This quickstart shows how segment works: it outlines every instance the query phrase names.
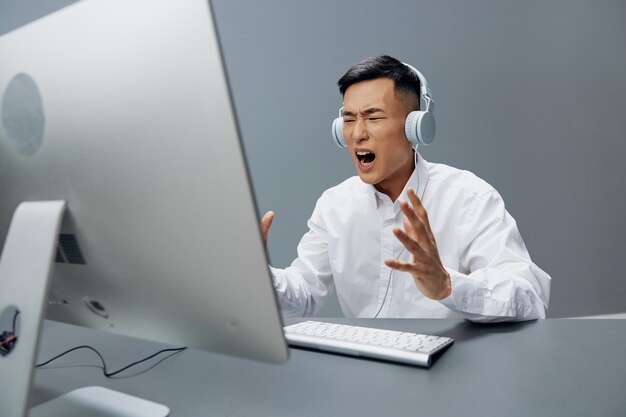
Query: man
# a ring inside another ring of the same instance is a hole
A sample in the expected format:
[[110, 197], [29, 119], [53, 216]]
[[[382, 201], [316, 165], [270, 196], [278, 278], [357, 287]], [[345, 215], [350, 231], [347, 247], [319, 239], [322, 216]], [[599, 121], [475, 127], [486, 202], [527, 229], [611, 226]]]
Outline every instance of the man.
[[[344, 100], [343, 117], [343, 136], [358, 174], [322, 194], [308, 223], [309, 229], [298, 246], [298, 258], [286, 269], [271, 268], [275, 287], [284, 315], [304, 316], [313, 315], [335, 287], [343, 314], [348, 317], [464, 317], [473, 321], [487, 322], [544, 318], [549, 301], [550, 277], [532, 262], [514, 221], [506, 210], [499, 194], [488, 184], [471, 173], [424, 160], [404, 134], [407, 114], [420, 108], [420, 82], [416, 72], [408, 66], [389, 56], [370, 57], [350, 68], [338, 82]], [[260, 222], [265, 241], [275, 214], [269, 211]]]

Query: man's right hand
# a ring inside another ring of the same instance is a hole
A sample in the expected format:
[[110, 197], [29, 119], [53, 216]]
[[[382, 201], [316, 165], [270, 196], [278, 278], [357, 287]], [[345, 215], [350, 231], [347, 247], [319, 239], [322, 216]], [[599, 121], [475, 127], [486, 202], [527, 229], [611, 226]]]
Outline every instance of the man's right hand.
[[267, 243], [269, 230], [276, 214], [272, 211], [267, 211], [261, 220], [261, 228], [263, 239], [265, 246], [267, 246]]

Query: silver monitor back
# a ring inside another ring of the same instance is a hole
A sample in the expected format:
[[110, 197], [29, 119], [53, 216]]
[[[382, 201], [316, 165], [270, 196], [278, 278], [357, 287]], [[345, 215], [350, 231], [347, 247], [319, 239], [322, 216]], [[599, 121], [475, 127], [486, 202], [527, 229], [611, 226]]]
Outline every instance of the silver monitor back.
[[272, 362], [286, 361], [288, 353], [268, 268], [246, 166], [211, 11], [207, 0], [88, 0], [73, 5], [0, 37], [0, 90], [2, 121], [0, 128], [0, 245], [5, 238], [13, 211], [22, 201], [65, 200], [67, 205], [47, 309], [47, 318], [130, 336]]

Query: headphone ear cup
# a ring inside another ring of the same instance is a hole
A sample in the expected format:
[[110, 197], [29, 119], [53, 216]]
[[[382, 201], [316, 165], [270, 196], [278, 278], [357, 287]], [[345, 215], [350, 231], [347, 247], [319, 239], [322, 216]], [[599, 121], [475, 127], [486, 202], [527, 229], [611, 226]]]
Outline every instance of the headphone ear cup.
[[341, 148], [346, 148], [347, 144], [343, 135], [343, 118], [339, 117], [333, 121], [331, 130], [333, 138], [337, 146]]
[[417, 130], [419, 143], [422, 145], [430, 145], [434, 141], [436, 130], [436, 126], [435, 119], [432, 112], [427, 111], [422, 114], [418, 119], [417, 124]]
[[430, 145], [434, 139], [436, 131], [436, 126], [434, 117], [431, 112], [413, 111], [407, 117], [405, 123], [405, 134], [407, 138], [413, 146], [420, 145]]
[[419, 116], [420, 111], [411, 111], [407, 116], [405, 123], [405, 135], [407, 139], [412, 145], [414, 148], [418, 143], [418, 138], [416, 129], [417, 123], [417, 119]]

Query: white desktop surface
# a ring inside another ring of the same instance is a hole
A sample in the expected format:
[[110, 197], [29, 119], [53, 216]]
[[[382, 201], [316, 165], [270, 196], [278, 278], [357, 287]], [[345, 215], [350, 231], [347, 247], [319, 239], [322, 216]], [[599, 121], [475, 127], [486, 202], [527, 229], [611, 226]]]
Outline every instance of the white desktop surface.
[[[480, 325], [461, 320], [386, 320], [322, 319], [327, 321], [433, 334], [452, 337], [456, 342], [427, 369], [301, 350], [292, 350], [290, 359], [285, 365], [270, 365], [189, 349], [152, 367], [154, 360], [113, 379], [103, 378], [97, 357], [91, 351], [76, 352], [36, 372], [32, 403], [36, 404], [82, 386], [100, 385], [162, 403], [170, 407], [172, 417], [213, 415], [236, 416], [376, 416], [386, 415], [549, 416], [626, 416], [626, 320], [570, 320], [552, 319], [533, 322]], [[45, 327], [39, 354], [40, 361], [77, 345], [89, 344], [99, 349], [112, 370], [149, 355], [166, 346], [48, 321]], [[285, 324], [297, 322], [289, 319]]]

